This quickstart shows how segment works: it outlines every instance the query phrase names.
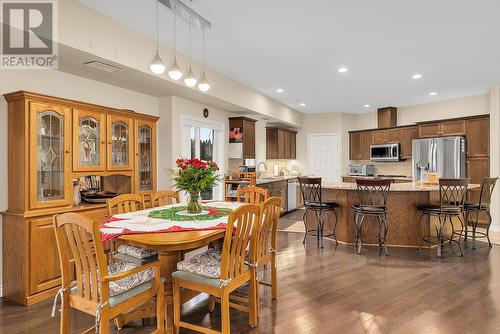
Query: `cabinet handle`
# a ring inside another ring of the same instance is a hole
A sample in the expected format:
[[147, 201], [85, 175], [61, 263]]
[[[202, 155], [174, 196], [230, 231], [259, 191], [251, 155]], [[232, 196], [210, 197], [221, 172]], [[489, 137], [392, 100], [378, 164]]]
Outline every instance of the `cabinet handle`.
[[102, 142], [101, 140], [101, 144], [105, 144], [107, 143], [103, 140]]
[[66, 150], [65, 153], [68, 154], [71, 152], [68, 150]]
[[110, 141], [107, 143], [111, 145], [112, 143], [112, 141]]

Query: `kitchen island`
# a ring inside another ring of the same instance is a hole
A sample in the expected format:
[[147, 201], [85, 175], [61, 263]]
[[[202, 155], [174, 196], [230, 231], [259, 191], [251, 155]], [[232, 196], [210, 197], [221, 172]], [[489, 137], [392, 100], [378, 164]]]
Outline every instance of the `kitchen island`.
[[[388, 223], [387, 246], [408, 247], [416, 247], [423, 246], [421, 233], [418, 222], [421, 213], [415, 208], [419, 205], [439, 204], [439, 187], [435, 185], [424, 185], [417, 182], [392, 184], [388, 198]], [[355, 239], [354, 214], [352, 205], [358, 204], [357, 188], [355, 183], [339, 182], [332, 182], [322, 184], [322, 192], [323, 200], [332, 200], [337, 202], [340, 206], [337, 210], [338, 221], [337, 228], [337, 240], [342, 243], [353, 244]], [[363, 227], [363, 235], [376, 235], [377, 224], [367, 221]], [[331, 231], [334, 223], [334, 214], [324, 213], [325, 231]], [[428, 235], [433, 233], [430, 226], [429, 216], [423, 216], [422, 221], [423, 232]], [[306, 218], [308, 230], [316, 227], [315, 214], [311, 211]], [[363, 244], [370, 245], [376, 241], [367, 237]], [[471, 184], [468, 189], [477, 189], [479, 185]], [[375, 219], [367, 217], [366, 219]]]

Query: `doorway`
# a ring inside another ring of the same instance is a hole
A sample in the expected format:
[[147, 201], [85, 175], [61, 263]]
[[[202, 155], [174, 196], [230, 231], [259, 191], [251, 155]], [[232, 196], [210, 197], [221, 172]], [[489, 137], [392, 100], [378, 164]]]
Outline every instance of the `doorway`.
[[[188, 115], [181, 115], [182, 132], [181, 135], [181, 150], [183, 158], [195, 158], [206, 161], [211, 160], [216, 162], [219, 167], [219, 174], [222, 180], [224, 173], [224, 124], [218, 122], [206, 120]], [[223, 185], [221, 180], [221, 182], [211, 190], [201, 192], [201, 199], [206, 200], [223, 200]]]
[[323, 181], [330, 182], [340, 180], [340, 171], [339, 148], [340, 136], [337, 134], [308, 134], [308, 166], [309, 176], [321, 176]]

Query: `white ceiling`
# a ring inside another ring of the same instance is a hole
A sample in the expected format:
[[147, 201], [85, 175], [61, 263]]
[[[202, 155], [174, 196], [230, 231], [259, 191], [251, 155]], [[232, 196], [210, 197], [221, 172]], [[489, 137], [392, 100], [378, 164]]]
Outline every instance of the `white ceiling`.
[[[312, 1], [296, 0], [184, 0], [194, 9], [212, 23], [212, 29], [206, 32], [207, 50], [207, 62], [209, 66], [293, 108], [306, 113], [336, 112], [363, 113], [387, 105], [402, 106], [485, 93], [489, 85], [500, 83], [500, 19], [500, 1], [496, 0], [397, 0], [316, 0]], [[155, 34], [155, 0], [80, 0], [80, 1], [153, 38]], [[161, 42], [173, 46], [171, 11], [163, 7], [161, 13]], [[184, 53], [188, 52], [187, 23], [181, 22], [178, 26], [178, 48]], [[200, 59], [200, 31], [194, 31], [194, 57]], [[349, 72], [340, 75], [337, 70], [340, 66], [348, 66]], [[418, 81], [411, 78], [413, 73], [421, 73], [424, 77]], [[283, 94], [276, 93], [277, 88], [286, 89]], [[428, 96], [431, 91], [439, 92], [438, 96]], [[307, 103], [305, 107], [299, 106], [299, 101]], [[363, 104], [370, 104], [372, 108], [363, 108]]]

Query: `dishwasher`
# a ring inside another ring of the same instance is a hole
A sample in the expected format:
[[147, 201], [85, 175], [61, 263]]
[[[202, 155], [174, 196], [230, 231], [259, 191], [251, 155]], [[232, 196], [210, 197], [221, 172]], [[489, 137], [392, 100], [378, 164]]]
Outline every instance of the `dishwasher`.
[[287, 205], [288, 212], [290, 212], [294, 210], [296, 210], [297, 196], [297, 179], [293, 178], [295, 179], [292, 179], [288, 180], [288, 189], [287, 196], [288, 200]]

